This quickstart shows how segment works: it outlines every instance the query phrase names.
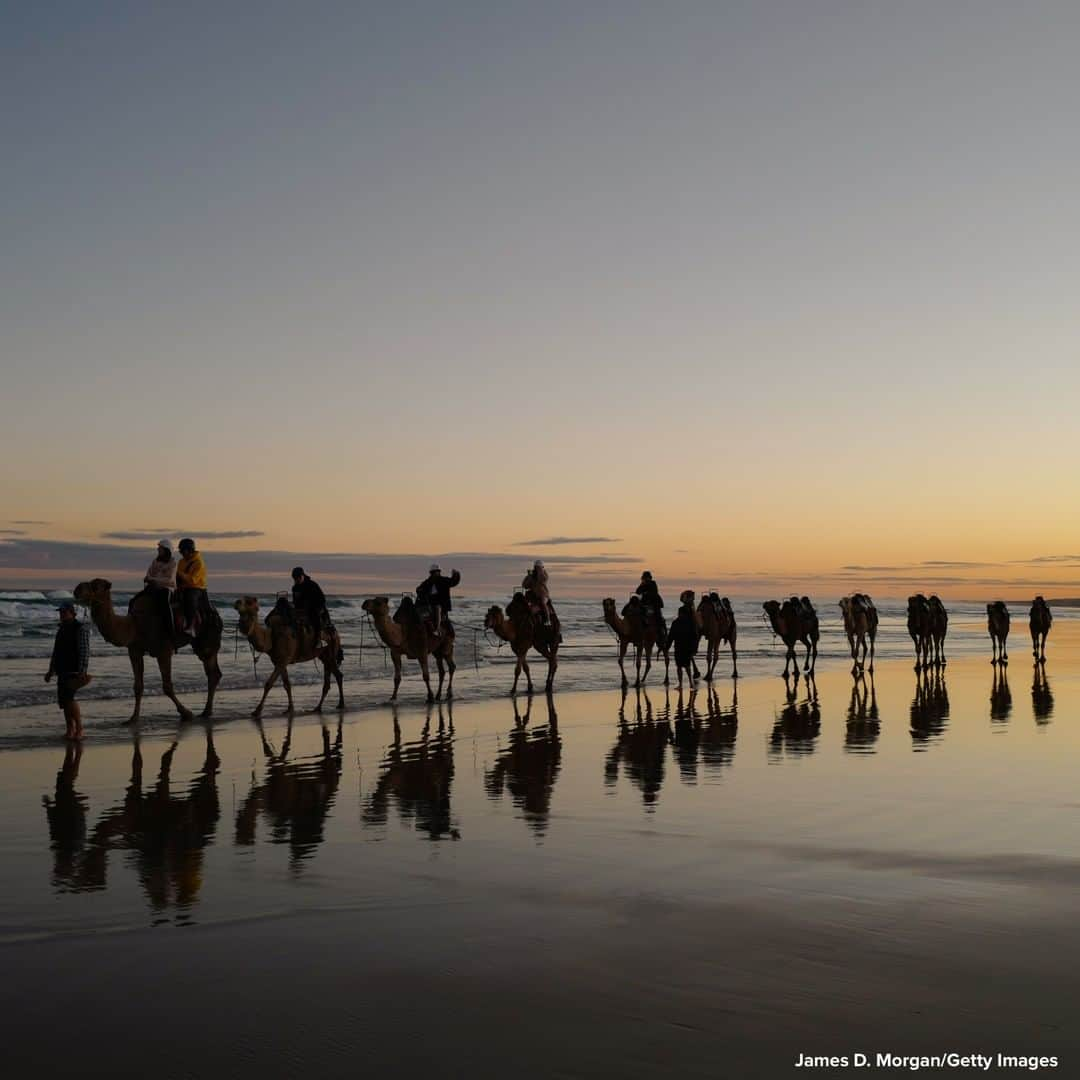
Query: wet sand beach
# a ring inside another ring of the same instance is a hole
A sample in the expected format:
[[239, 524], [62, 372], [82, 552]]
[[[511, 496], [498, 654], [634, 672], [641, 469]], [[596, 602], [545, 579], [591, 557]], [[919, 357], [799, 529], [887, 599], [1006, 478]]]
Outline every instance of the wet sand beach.
[[19, 1072], [84, 1066], [123, 1075], [354, 1075], [365, 1068], [523, 1076], [792, 1075], [800, 1053], [959, 1051], [1058, 1054], [1066, 1071], [1078, 1060], [1073, 1014], [1080, 944], [1073, 911], [1080, 870], [1076, 760], [1080, 671], [1062, 634], [1043, 673], [1019, 650], [1004, 677], [983, 657], [963, 657], [926, 676], [897, 659], [879, 663], [872, 682], [829, 667], [811, 684], [757, 676], [688, 693], [600, 691], [377, 709], [319, 717], [268, 711], [261, 729], [248, 719], [178, 726], [159, 709], [138, 734], [114, 731], [76, 751], [54, 743], [0, 753], [4, 888], [0, 901], [7, 1049]]

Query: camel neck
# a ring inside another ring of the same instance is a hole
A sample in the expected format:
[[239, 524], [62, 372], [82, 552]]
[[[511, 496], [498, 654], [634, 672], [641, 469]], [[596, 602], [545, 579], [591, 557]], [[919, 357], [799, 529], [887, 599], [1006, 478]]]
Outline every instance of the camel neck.
[[107, 642], [117, 647], [127, 647], [134, 640], [134, 619], [130, 616], [117, 616], [110, 593], [104, 599], [93, 600], [90, 605], [92, 621]]

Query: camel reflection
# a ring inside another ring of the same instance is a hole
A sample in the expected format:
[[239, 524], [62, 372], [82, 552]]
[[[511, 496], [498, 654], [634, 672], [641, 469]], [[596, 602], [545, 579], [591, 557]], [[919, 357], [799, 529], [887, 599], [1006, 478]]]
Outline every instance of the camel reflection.
[[799, 681], [785, 678], [786, 702], [778, 714], [769, 739], [767, 756], [770, 763], [778, 762], [787, 757], [801, 758], [814, 752], [821, 725], [821, 713], [815, 677], [808, 673], [804, 681], [805, 699], [798, 701]]
[[929, 744], [940, 739], [948, 725], [949, 715], [949, 699], [944, 673], [940, 668], [917, 673], [915, 695], [910, 706], [910, 731], [913, 742], [912, 750], [925, 750]]
[[79, 856], [84, 852], [87, 830], [87, 798], [75, 790], [82, 754], [82, 742], [67, 742], [64, 759], [56, 778], [54, 797], [43, 796], [50, 837], [50, 847], [53, 853], [53, 887], [58, 891], [73, 891], [79, 888]]
[[1008, 682], [1007, 669], [1004, 664], [994, 665], [992, 686], [990, 698], [990, 715], [992, 723], [996, 725], [1004, 725], [1008, 723], [1012, 710], [1012, 697]]
[[738, 724], [737, 688], [733, 685], [730, 709], [721, 707], [718, 691], [711, 684], [706, 691], [704, 716], [699, 709], [698, 691], [693, 689], [685, 703], [681, 692], [678, 696], [672, 740], [675, 758], [682, 781], [689, 784], [697, 783], [699, 778], [699, 762], [704, 763], [706, 778], [717, 779], [733, 761]]
[[627, 688], [623, 688], [622, 699], [618, 713], [618, 735], [614, 746], [605, 760], [605, 785], [610, 787], [616, 784], [621, 766], [632, 784], [641, 791], [643, 801], [647, 809], [654, 809], [663, 782], [666, 751], [671, 737], [671, 726], [666, 717], [658, 721], [654, 718], [651, 700], [643, 689], [635, 690], [635, 712], [633, 725], [626, 719]]
[[509, 735], [509, 745], [501, 751], [494, 765], [485, 775], [484, 782], [486, 793], [492, 800], [499, 801], [506, 790], [526, 822], [538, 837], [544, 834], [548, 826], [552, 793], [559, 772], [562, 747], [553, 697], [548, 693], [546, 697], [548, 718], [547, 725], [528, 731], [534, 698], [530, 695], [524, 715], [519, 712], [517, 700], [514, 700], [514, 726]]
[[432, 708], [428, 708], [427, 716], [419, 741], [403, 744], [397, 710], [393, 714], [394, 738], [380, 766], [381, 773], [364, 814], [365, 824], [384, 825], [388, 822], [390, 802], [395, 802], [402, 823], [412, 824], [430, 840], [460, 839], [460, 833], [451, 815], [451, 790], [454, 773], [453, 719], [450, 703], [446, 705], [447, 724], [441, 702], [438, 706], [438, 723], [436, 735], [431, 734]]
[[323, 841], [325, 828], [340, 782], [342, 771], [342, 721], [339, 717], [333, 743], [328, 726], [321, 725], [322, 753], [291, 762], [287, 760], [292, 745], [293, 719], [290, 715], [280, 753], [275, 753], [267, 739], [261, 720], [256, 721], [266, 765], [265, 776], [260, 784], [253, 770], [250, 790], [236, 814], [235, 842], [239, 847], [255, 844], [259, 815], [263, 815], [270, 826], [270, 843], [290, 845], [290, 871], [296, 875]]
[[198, 899], [203, 881], [203, 853], [214, 836], [220, 815], [217, 778], [220, 762], [213, 744], [212, 730], [208, 724], [205, 730], [205, 754], [202, 767], [179, 796], [170, 791], [172, 763], [178, 744], [175, 740], [162, 755], [157, 778], [151, 790], [143, 791], [143, 759], [138, 736], [133, 741], [131, 778], [122, 803], [104, 812], [91, 833], [74, 874], [67, 881], [68, 887], [82, 891], [106, 888], [108, 852], [115, 850], [128, 852], [152, 911], [162, 913], [174, 906], [178, 911], [177, 921], [188, 921], [188, 911]]
[[1049, 723], [1054, 709], [1054, 699], [1044, 664], [1036, 662], [1033, 666], [1032, 701], [1034, 716], [1038, 724], [1043, 725]]
[[873, 673], [867, 677], [860, 672], [853, 676], [852, 690], [846, 718], [845, 752], [858, 753], [874, 753], [876, 749], [875, 745], [880, 733], [880, 721]]

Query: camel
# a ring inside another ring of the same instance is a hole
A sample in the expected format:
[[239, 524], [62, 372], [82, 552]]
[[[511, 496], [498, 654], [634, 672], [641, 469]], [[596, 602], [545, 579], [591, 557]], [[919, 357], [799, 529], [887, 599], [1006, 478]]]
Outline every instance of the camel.
[[715, 592], [702, 597], [698, 605], [695, 616], [698, 627], [706, 641], [706, 653], [707, 669], [704, 677], [707, 682], [712, 681], [714, 670], [718, 662], [721, 641], [729, 643], [733, 667], [731, 678], [738, 678], [736, 648], [737, 626], [730, 602], [727, 598], [720, 598]]
[[948, 615], [943, 603], [935, 593], [929, 597], [931, 645], [932, 649], [931, 658], [933, 664], [944, 667], [946, 663], [944, 651], [944, 644], [948, 628]]
[[798, 664], [795, 648], [797, 642], [803, 643], [807, 650], [804, 671], [809, 675], [815, 671], [820, 634], [818, 616], [808, 597], [793, 597], [782, 602], [773, 600], [765, 602], [763, 606], [775, 634], [785, 643], [786, 651], [784, 678], [788, 676], [790, 664], [798, 676]]
[[[427, 692], [427, 700], [429, 704], [442, 699], [444, 682], [448, 670], [449, 676], [446, 692], [446, 700], [452, 699], [455, 668], [454, 655], [455, 632], [448, 618], [443, 620], [441, 635], [436, 635], [422, 620], [411, 597], [403, 597], [397, 615], [390, 617], [388, 596], [379, 596], [364, 601], [361, 608], [371, 616], [377, 633], [390, 651], [394, 669], [394, 688], [390, 701], [396, 701], [402, 674], [402, 657], [418, 660]], [[432, 692], [428, 659], [435, 657], [439, 676], [438, 691]]]
[[152, 609], [151, 599], [147, 593], [135, 599], [131, 614], [118, 615], [112, 603], [112, 583], [100, 577], [77, 584], [73, 594], [76, 602], [89, 606], [93, 622], [106, 641], [115, 646], [127, 649], [134, 677], [134, 709], [127, 723], [133, 724], [139, 721], [144, 687], [144, 665], [146, 655], [156, 659], [161, 676], [162, 690], [172, 703], [183, 720], [190, 721], [194, 715], [179, 700], [174, 690], [172, 678], [172, 659], [177, 647], [190, 643], [193, 651], [202, 663], [206, 674], [208, 689], [206, 703], [201, 716], [208, 719], [212, 714], [215, 691], [222, 677], [218, 659], [222, 635], [222, 621], [215, 608], [210, 605], [210, 617], [203, 621], [195, 638], [183, 634], [177, 644], [167, 638], [159, 617]]
[[491, 630], [501, 639], [509, 643], [516, 658], [516, 664], [511, 694], [516, 694], [520, 676], [523, 671], [527, 680], [527, 690], [531, 695], [533, 688], [527, 656], [530, 649], [535, 649], [548, 663], [548, 672], [545, 687], [547, 694], [552, 691], [555, 674], [558, 666], [557, 655], [561, 635], [555, 626], [537, 623], [523, 593], [517, 591], [505, 611], [497, 605], [490, 607], [485, 617], [484, 630]]
[[992, 664], [1008, 664], [1006, 642], [1010, 627], [1010, 617], [1007, 607], [1004, 602], [999, 600], [987, 605], [988, 631], [992, 640]]
[[915, 648], [915, 671], [930, 666], [930, 654], [932, 647], [932, 619], [930, 606], [926, 596], [920, 593], [909, 597], [907, 608], [907, 627]]
[[239, 629], [258, 653], [269, 655], [274, 668], [264, 685], [263, 695], [252, 714], [255, 718], [260, 717], [269, 692], [280, 676], [287, 696], [289, 713], [293, 712], [294, 706], [288, 669], [290, 665], [317, 659], [323, 666], [323, 689], [315, 711], [320, 711], [329, 691], [332, 678], [336, 679], [339, 692], [338, 709], [344, 709], [343, 678], [339, 661], [340, 641], [337, 631], [332, 628], [328, 631], [329, 641], [321, 642], [319, 629], [302, 625], [290, 625], [282, 615], [272, 613], [266, 625], [259, 618], [259, 602], [255, 596], [244, 596], [235, 601], [234, 606], [239, 615]]
[[[842, 611], [845, 630], [848, 639], [853, 661], [852, 675], [864, 668], [867, 656], [867, 643], [869, 640], [869, 665], [867, 669], [872, 675], [875, 650], [875, 642], [878, 625], [878, 614], [870, 596], [860, 593], [856, 593], [842, 599], [839, 604]], [[859, 645], [862, 647], [862, 658], [858, 656]]]
[[1037, 663], [1045, 663], [1046, 656], [1045, 652], [1046, 640], [1052, 624], [1053, 618], [1049, 606], [1042, 596], [1036, 596], [1030, 611], [1029, 622], [1033, 648], [1033, 657]]
[[[617, 614], [615, 598], [603, 599], [603, 610], [604, 620], [615, 633], [618, 640], [618, 660], [622, 676], [622, 688], [630, 686], [625, 672], [624, 659], [630, 645], [634, 645], [637, 679], [633, 686], [638, 687], [643, 685], [651, 668], [653, 649], [663, 655], [665, 663], [665, 685], [670, 683], [670, 654], [666, 642], [662, 644], [658, 640], [656, 627], [653, 621], [645, 618], [639, 598], [635, 597], [624, 607], [622, 616]], [[646, 662], [644, 674], [640, 668], [643, 654]]]

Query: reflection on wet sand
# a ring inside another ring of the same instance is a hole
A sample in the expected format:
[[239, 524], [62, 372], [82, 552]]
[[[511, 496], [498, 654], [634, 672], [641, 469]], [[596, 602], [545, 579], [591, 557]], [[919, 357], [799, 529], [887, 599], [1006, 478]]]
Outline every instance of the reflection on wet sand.
[[880, 734], [880, 721], [873, 673], [867, 675], [862, 672], [852, 675], [852, 689], [846, 719], [845, 751], [856, 753], [874, 753], [876, 749], [875, 745]]
[[1012, 709], [1012, 697], [1008, 682], [1007, 666], [998, 663], [993, 669], [993, 679], [990, 698], [990, 717], [993, 725], [1006, 725], [1011, 715]]
[[388, 822], [390, 802], [395, 802], [402, 823], [413, 823], [417, 831], [424, 832], [429, 840], [460, 839], [460, 832], [451, 814], [451, 790], [454, 773], [453, 719], [451, 705], [438, 705], [437, 734], [431, 735], [432, 709], [430, 706], [419, 740], [403, 744], [397, 710], [394, 710], [394, 741], [387, 749], [380, 767], [381, 773], [364, 813], [364, 824], [384, 825]]
[[948, 726], [949, 714], [949, 699], [943, 668], [934, 668], [916, 673], [916, 688], [910, 711], [910, 728], [913, 751], [925, 750], [931, 744], [940, 740]]
[[261, 721], [256, 721], [267, 770], [261, 783], [252, 771], [250, 790], [237, 812], [235, 838], [237, 846], [255, 845], [259, 815], [263, 814], [269, 823], [271, 843], [290, 845], [290, 871], [298, 873], [324, 839], [325, 826], [340, 783], [342, 768], [342, 721], [339, 717], [334, 742], [325, 723], [321, 728], [322, 753], [292, 762], [287, 761], [293, 737], [293, 719], [290, 715], [280, 753], [275, 753], [267, 738]]
[[635, 690], [634, 719], [632, 724], [626, 719], [626, 703], [628, 692], [624, 687], [618, 714], [618, 735], [614, 746], [607, 756], [604, 768], [605, 785], [610, 787], [616, 784], [621, 766], [632, 784], [640, 789], [645, 807], [654, 810], [663, 781], [666, 751], [672, 732], [666, 715], [659, 720], [654, 719], [652, 702], [644, 689]]
[[514, 804], [537, 836], [543, 835], [548, 826], [552, 794], [559, 771], [562, 747], [553, 697], [550, 693], [546, 695], [547, 725], [528, 730], [534, 698], [530, 694], [524, 715], [519, 712], [517, 698], [514, 699], [514, 726], [509, 735], [509, 745], [500, 752], [493, 767], [485, 773], [484, 784], [487, 795], [494, 801], [500, 800], [504, 791], [509, 793]]
[[1033, 665], [1032, 700], [1034, 717], [1037, 723], [1041, 725], [1049, 724], [1054, 708], [1054, 699], [1048, 679], [1044, 662], [1038, 662]]
[[721, 706], [717, 690], [711, 685], [706, 689], [704, 717], [699, 708], [699, 690], [693, 689], [685, 702], [682, 693], [678, 695], [672, 739], [675, 759], [683, 783], [696, 784], [699, 777], [699, 761], [704, 763], [707, 779], [717, 779], [733, 761], [738, 725], [738, 710], [737, 688], [733, 683], [730, 709]]
[[155, 784], [151, 790], [143, 792], [143, 760], [138, 736], [134, 739], [130, 781], [122, 804], [104, 812], [93, 830], [75, 870], [65, 885], [79, 891], [106, 888], [108, 852], [116, 849], [130, 853], [138, 878], [153, 911], [163, 913], [171, 906], [178, 908], [177, 922], [190, 921], [187, 911], [198, 899], [203, 880], [203, 853], [214, 836], [220, 815], [217, 779], [220, 761], [215, 750], [211, 726], [205, 728], [206, 749], [203, 765], [181, 796], [170, 793], [171, 767], [178, 743], [174, 741], [163, 754]]
[[799, 693], [800, 680], [785, 677], [786, 703], [777, 716], [769, 738], [767, 758], [772, 763], [781, 761], [786, 757], [801, 757], [813, 753], [821, 727], [821, 712], [816, 682], [812, 674], [803, 679], [805, 698], [800, 702]]
[[87, 827], [87, 798], [75, 790], [83, 750], [81, 742], [67, 742], [64, 759], [56, 778], [54, 798], [42, 796], [48, 822], [51, 849], [53, 853], [53, 886], [59, 891], [67, 891], [78, 888], [78, 858], [85, 846]]

